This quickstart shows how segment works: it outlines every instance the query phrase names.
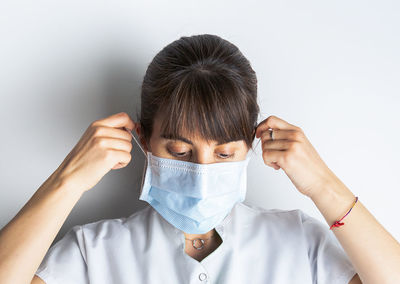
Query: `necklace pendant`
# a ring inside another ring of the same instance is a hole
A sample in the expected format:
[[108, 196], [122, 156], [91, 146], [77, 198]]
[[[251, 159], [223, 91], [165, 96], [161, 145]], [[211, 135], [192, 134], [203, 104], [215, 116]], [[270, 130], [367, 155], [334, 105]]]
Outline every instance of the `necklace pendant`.
[[[197, 239], [193, 239], [192, 242], [193, 247], [198, 250], [203, 249], [204, 245], [204, 240], [199, 238], [195, 238]], [[196, 242], [199, 241], [200, 241], [201, 245], [200, 246], [196, 246]]]

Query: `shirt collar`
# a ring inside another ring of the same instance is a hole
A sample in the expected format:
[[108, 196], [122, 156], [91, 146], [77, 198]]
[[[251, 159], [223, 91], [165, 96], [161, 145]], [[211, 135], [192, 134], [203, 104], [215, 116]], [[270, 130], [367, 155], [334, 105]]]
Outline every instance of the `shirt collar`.
[[[241, 202], [237, 202], [232, 208], [232, 209], [222, 221], [216, 226], [215, 225], [215, 229], [218, 233], [223, 241], [227, 241], [228, 237], [227, 231], [228, 232], [232, 222], [234, 214]], [[149, 205], [158, 217], [168, 237], [170, 237], [174, 239], [177, 239], [179, 243], [183, 242], [184, 240], [184, 235], [183, 231], [178, 229], [171, 224], [162, 217], [154, 208]]]

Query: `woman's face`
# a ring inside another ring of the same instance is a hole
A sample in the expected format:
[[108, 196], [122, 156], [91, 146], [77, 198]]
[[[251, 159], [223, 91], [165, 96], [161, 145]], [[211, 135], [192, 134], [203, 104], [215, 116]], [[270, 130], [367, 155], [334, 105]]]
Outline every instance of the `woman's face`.
[[159, 157], [187, 161], [202, 164], [207, 164], [219, 162], [239, 161], [244, 160], [249, 149], [244, 140], [233, 141], [220, 145], [215, 141], [208, 143], [200, 137], [189, 137], [185, 135], [179, 139], [171, 139], [167, 136], [163, 136], [160, 129], [161, 125], [161, 119], [155, 117], [151, 139], [148, 148], [143, 138], [141, 138], [141, 142], [146, 152], [149, 151], [154, 155]]

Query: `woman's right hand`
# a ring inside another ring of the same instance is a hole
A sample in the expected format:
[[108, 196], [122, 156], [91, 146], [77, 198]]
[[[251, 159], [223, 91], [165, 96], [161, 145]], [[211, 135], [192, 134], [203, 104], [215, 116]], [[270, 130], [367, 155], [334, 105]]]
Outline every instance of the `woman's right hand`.
[[131, 160], [132, 136], [126, 129], [136, 130], [137, 124], [131, 120], [128, 114], [121, 112], [100, 120], [94, 121], [87, 129], [77, 144], [53, 173], [39, 188], [13, 219], [4, 227], [0, 231], [0, 283], [31, 283], [32, 278], [36, 277], [34, 283], [40, 282], [35, 274], [36, 271], [65, 220], [84, 192], [95, 186], [104, 175], [112, 169], [124, 168]]
[[54, 174], [56, 179], [58, 179], [79, 191], [85, 192], [92, 188], [100, 181], [102, 177], [112, 169], [117, 169], [122, 168], [129, 164], [131, 158], [132, 142], [131, 144], [132, 137], [130, 133], [122, 128], [125, 127], [131, 131], [136, 128], [137, 124], [124, 112], [120, 112], [105, 118], [92, 122], [76, 145], [63, 161]]

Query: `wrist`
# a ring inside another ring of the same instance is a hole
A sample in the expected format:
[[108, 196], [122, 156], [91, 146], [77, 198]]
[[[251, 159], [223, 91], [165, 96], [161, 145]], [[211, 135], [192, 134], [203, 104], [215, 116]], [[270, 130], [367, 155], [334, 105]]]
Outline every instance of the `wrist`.
[[339, 180], [328, 182], [321, 187], [317, 194], [315, 194], [311, 197], [310, 197], [321, 213], [324, 217], [330, 227], [335, 221], [336, 221], [343, 217], [350, 208], [355, 200], [355, 195]]
[[65, 193], [65, 194], [77, 196], [79, 198], [82, 196], [85, 191], [86, 190], [83, 190], [79, 187], [74, 184], [70, 179], [60, 176], [56, 170], [46, 181], [43, 185], [46, 189], [52, 191]]

